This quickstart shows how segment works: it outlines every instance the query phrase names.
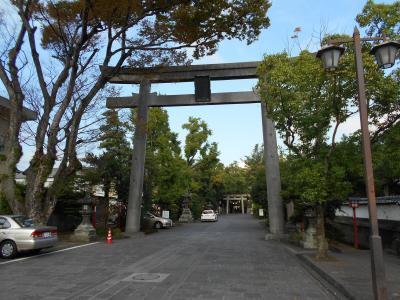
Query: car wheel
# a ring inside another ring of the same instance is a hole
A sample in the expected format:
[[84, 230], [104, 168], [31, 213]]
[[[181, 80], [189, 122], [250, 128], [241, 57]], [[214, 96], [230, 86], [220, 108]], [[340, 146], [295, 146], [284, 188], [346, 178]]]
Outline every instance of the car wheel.
[[159, 229], [163, 228], [162, 227], [162, 226], [161, 222], [157, 222], [154, 224], [154, 228]]
[[10, 259], [15, 257], [17, 253], [17, 248], [16, 244], [12, 241], [11, 240], [7, 240], [3, 242], [2, 242], [0, 246], [0, 254], [2, 258]]

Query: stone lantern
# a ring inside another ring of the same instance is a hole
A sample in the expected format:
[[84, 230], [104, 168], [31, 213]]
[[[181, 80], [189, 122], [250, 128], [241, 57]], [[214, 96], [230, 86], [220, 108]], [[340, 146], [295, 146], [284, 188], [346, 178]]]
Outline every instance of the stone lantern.
[[191, 196], [190, 192], [188, 192], [184, 195], [184, 199], [182, 205], [182, 213], [179, 219], [179, 222], [184, 223], [192, 222], [193, 221], [193, 217], [191, 211], [189, 207], [189, 203]]
[[313, 249], [317, 248], [316, 231], [316, 213], [314, 209], [310, 208], [309, 208], [305, 210], [304, 216], [308, 222], [307, 227], [306, 227], [303, 241], [301, 243], [302, 247], [306, 249]]
[[74, 237], [76, 240], [83, 241], [92, 241], [96, 240], [97, 237], [95, 228], [92, 226], [90, 218], [92, 214], [92, 200], [89, 194], [90, 193], [86, 193], [84, 198], [79, 200], [80, 201], [77, 202], [82, 204], [82, 210], [81, 208], [80, 212], [82, 215], [82, 221], [80, 225], [75, 229], [74, 233]]

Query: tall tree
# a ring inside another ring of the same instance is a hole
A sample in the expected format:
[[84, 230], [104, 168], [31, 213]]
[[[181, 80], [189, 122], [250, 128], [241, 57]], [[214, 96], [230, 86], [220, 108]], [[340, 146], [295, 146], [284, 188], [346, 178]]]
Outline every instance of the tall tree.
[[101, 134], [99, 139], [100, 143], [99, 147], [104, 152], [98, 155], [91, 153], [86, 154], [85, 162], [89, 164], [90, 168], [85, 173], [85, 177], [93, 184], [100, 184], [103, 186], [104, 194], [105, 220], [105, 228], [107, 225], [109, 210], [109, 202], [111, 189], [114, 188], [119, 200], [126, 203], [129, 188], [129, 165], [131, 150], [130, 145], [126, 136], [126, 124], [120, 121], [117, 110], [109, 110], [104, 113], [106, 119], [105, 123], [100, 128]]
[[[51, 189], [47, 192], [44, 185], [56, 161], [61, 160], [54, 181], [58, 182], [81, 167], [77, 155], [76, 146], [81, 139], [82, 127], [87, 112], [106, 85], [108, 78], [113, 75], [127, 62], [134, 67], [188, 63], [186, 49], [192, 48], [194, 58], [214, 53], [220, 40], [235, 38], [251, 43], [257, 38], [261, 30], [270, 26], [266, 13], [270, 6], [269, 0], [212, 1], [208, 0], [174, 0], [138, 1], [118, 0], [114, 1], [100, 0], [45, 1], [33, 0], [14, 0], [9, 2], [19, 19], [17, 24], [10, 24], [4, 16], [0, 23], [4, 24], [2, 34], [7, 40], [0, 52], [0, 78], [6, 90], [11, 104], [10, 121], [5, 147], [5, 157], [0, 162], [0, 183], [2, 194], [14, 212], [28, 214], [37, 222], [45, 224], [57, 201]], [[15, 171], [22, 154], [22, 148], [19, 140], [22, 118], [22, 108], [29, 98], [31, 88], [39, 95], [36, 105], [39, 115], [35, 136], [35, 153], [26, 172], [27, 178], [27, 192], [24, 200], [16, 197]], [[98, 65], [115, 67], [112, 72], [106, 68], [97, 68]], [[27, 78], [31, 84], [26, 84]]]
[[[167, 111], [161, 108], [150, 108], [148, 117], [146, 154], [144, 186], [143, 195], [143, 209], [147, 211], [151, 210], [152, 204], [156, 204], [160, 205], [162, 209], [170, 210], [173, 216], [177, 216], [179, 208], [179, 201], [184, 193], [186, 188], [185, 184], [186, 164], [181, 155], [180, 143], [177, 139], [177, 134], [171, 131], [169, 124], [169, 117]], [[136, 124], [136, 110], [132, 110], [131, 119], [133, 124]]]
[[267, 190], [265, 174], [264, 155], [264, 150], [263, 145], [256, 144], [253, 149], [250, 155], [246, 156], [244, 160], [246, 167], [246, 175], [250, 191], [251, 198], [254, 203], [261, 205], [264, 209], [268, 209], [267, 194]]
[[[355, 93], [349, 86], [353, 77], [345, 76], [348, 70], [340, 70], [342, 77], [325, 73], [321, 65], [312, 53], [304, 51], [297, 57], [292, 59], [285, 53], [270, 56], [266, 56], [259, 70], [260, 77], [258, 87], [263, 100], [267, 102], [268, 115], [276, 122], [276, 126], [286, 145], [292, 153], [290, 160], [292, 168], [283, 193], [289, 194], [298, 205], [308, 205], [316, 209], [317, 217], [317, 235], [318, 245], [317, 258], [323, 258], [327, 256], [327, 244], [325, 238], [325, 229], [324, 214], [326, 203], [336, 197], [340, 192], [339, 185], [344, 181], [343, 173], [335, 171], [331, 163], [332, 153], [335, 147], [337, 130], [340, 124], [344, 122], [349, 115], [348, 99]], [[333, 133], [329, 134], [331, 127]]]
[[211, 203], [215, 208], [217, 205], [217, 192], [213, 187], [214, 179], [219, 170], [223, 167], [219, 161], [219, 153], [217, 143], [210, 143], [209, 138], [211, 136], [212, 132], [204, 121], [199, 118], [190, 117], [187, 123], [183, 124], [182, 128], [187, 130], [188, 132], [185, 139], [185, 146], [184, 151], [188, 169], [187, 182], [187, 188], [192, 194], [192, 209], [195, 217], [197, 218], [206, 204]]
[[[372, 142], [375, 142], [381, 134], [400, 122], [400, 69], [397, 65], [388, 72], [386, 76], [377, 78], [368, 86], [369, 90], [373, 89], [377, 89], [381, 92], [375, 93], [369, 97], [369, 113], [371, 121], [375, 128], [372, 134]], [[357, 15], [356, 19], [360, 26], [365, 28], [367, 35], [379, 37], [385, 36], [392, 40], [400, 40], [400, 1], [395, 1], [392, 3], [374, 3], [376, 1], [368, 0], [361, 13]]]
[[234, 161], [234, 162], [230, 164], [224, 168], [224, 175], [223, 179], [224, 187], [224, 192], [227, 194], [245, 194], [249, 193], [249, 184], [246, 169], [240, 166], [239, 166], [238, 162]]

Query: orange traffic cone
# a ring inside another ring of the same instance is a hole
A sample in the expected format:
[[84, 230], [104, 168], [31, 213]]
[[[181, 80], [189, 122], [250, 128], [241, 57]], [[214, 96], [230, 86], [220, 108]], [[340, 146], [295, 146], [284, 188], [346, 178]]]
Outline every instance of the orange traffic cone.
[[112, 232], [110, 227], [108, 230], [107, 238], [106, 240], [107, 244], [112, 244]]

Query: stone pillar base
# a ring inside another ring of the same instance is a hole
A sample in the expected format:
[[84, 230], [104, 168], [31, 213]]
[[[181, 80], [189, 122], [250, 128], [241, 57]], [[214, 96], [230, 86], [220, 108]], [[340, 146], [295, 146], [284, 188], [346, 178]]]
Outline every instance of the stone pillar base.
[[73, 239], [79, 241], [89, 242], [97, 240], [96, 230], [95, 229], [91, 224], [87, 225], [88, 224], [83, 225], [81, 224], [76, 228], [74, 232]]
[[180, 223], [188, 223], [193, 221], [192, 213], [191, 212], [189, 208], [184, 208], [180, 217], [179, 220]]
[[305, 232], [304, 239], [304, 240], [300, 242], [300, 245], [305, 249], [316, 249], [317, 247], [316, 233], [316, 229], [313, 225], [315, 224], [311, 223], [310, 224], [306, 230]]

